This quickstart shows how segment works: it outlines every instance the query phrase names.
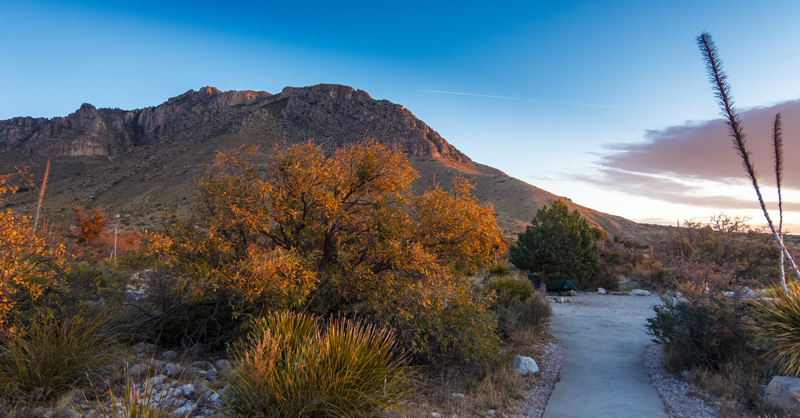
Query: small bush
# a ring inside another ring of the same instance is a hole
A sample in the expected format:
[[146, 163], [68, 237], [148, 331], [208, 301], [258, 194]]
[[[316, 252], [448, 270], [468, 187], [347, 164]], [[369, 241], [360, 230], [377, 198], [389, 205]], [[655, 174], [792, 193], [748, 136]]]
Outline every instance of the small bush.
[[23, 399], [29, 402], [42, 402], [51, 400], [75, 387], [88, 383], [88, 379], [98, 375], [101, 368], [109, 364], [115, 358], [115, 344], [111, 332], [103, 319], [82, 317], [78, 316], [71, 319], [58, 320], [52, 317], [47, 317], [30, 323], [19, 333], [0, 334], [0, 399], [18, 400]]
[[797, 377], [800, 377], [800, 281], [787, 282], [788, 295], [778, 286], [768, 289], [767, 293], [771, 300], [761, 300], [756, 305], [757, 309], [756, 322], [758, 331], [761, 336], [771, 343], [772, 347], [768, 353], [769, 357], [775, 361], [781, 374]]
[[410, 354], [414, 363], [430, 365], [436, 367], [465, 365], [479, 369], [495, 367], [498, 360], [500, 339], [496, 332], [497, 316], [490, 308], [490, 299], [481, 294], [473, 292], [464, 284], [435, 281], [431, 283], [414, 283], [407, 286], [399, 286], [375, 302], [375, 320], [395, 329], [402, 349]]
[[663, 344], [667, 358], [667, 368], [677, 371], [700, 367], [718, 370], [727, 363], [734, 360], [746, 350], [746, 344], [754, 339], [748, 323], [746, 307], [740, 298], [714, 294], [691, 296], [687, 301], [675, 301], [665, 297], [665, 305], [655, 308], [656, 314], [654, 318], [649, 318], [647, 327], [650, 334], [654, 336], [654, 341]]
[[496, 297], [493, 307], [498, 316], [498, 331], [504, 338], [509, 338], [513, 332], [521, 328], [529, 327], [540, 328], [548, 323], [552, 315], [552, 311], [550, 305], [541, 294], [537, 291], [529, 280], [512, 277], [504, 277], [491, 280], [486, 289], [495, 293]]
[[507, 277], [502, 277], [494, 278], [488, 282], [486, 289], [495, 292], [499, 302], [515, 299], [523, 302], [537, 292], [531, 281], [524, 279], [520, 279], [516, 277], [511, 276]]
[[394, 355], [394, 337], [388, 330], [342, 319], [332, 320], [325, 329], [318, 319], [301, 314], [287, 313], [274, 313], [255, 321], [247, 343], [232, 350], [236, 365], [229, 374], [230, 390], [226, 400], [226, 412], [235, 417], [376, 417], [383, 416], [384, 411], [404, 399], [408, 392], [410, 375], [403, 359]]
[[489, 271], [490, 274], [496, 276], [504, 276], [509, 275], [511, 271], [507, 264], [497, 263], [493, 265], [492, 265]]

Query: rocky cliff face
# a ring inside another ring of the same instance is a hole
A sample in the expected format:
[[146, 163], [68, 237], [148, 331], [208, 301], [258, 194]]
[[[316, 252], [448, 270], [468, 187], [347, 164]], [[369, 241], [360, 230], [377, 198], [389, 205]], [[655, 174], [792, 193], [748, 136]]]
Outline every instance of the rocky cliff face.
[[381, 141], [403, 144], [411, 157], [427, 157], [442, 158], [468, 163], [469, 158], [443, 139], [440, 135], [402, 106], [386, 100], [374, 100], [366, 92], [339, 85], [318, 85], [308, 88], [285, 87], [277, 99], [287, 101], [281, 112], [281, 118], [286, 136], [296, 138], [315, 138], [321, 141], [330, 142], [337, 146], [343, 143], [374, 137]]
[[102, 109], [86, 104], [69, 116], [51, 119], [16, 118], [0, 122], [0, 151], [21, 150], [29, 154], [49, 156], [100, 156], [117, 157], [136, 147], [154, 142], [191, 137], [197, 141], [247, 129], [256, 132], [261, 129], [273, 132], [278, 130], [285, 141], [311, 139], [334, 146], [368, 137], [374, 137], [381, 141], [402, 144], [412, 157], [444, 158], [466, 163], [470, 159], [448, 143], [437, 133], [403, 107], [385, 100], [374, 100], [366, 92], [345, 86], [324, 84], [303, 88], [286, 87], [279, 95], [252, 91], [234, 91], [222, 92], [212, 87], [205, 87], [197, 91], [189, 91], [158, 106], [129, 111]]

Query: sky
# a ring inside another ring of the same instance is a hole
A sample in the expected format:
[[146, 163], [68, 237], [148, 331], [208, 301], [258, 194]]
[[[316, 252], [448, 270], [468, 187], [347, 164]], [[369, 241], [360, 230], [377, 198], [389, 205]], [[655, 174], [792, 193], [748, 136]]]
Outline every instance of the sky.
[[800, 2], [793, 0], [755, 2], [742, 0], [642, 1], [413, 1], [398, 2], [314, 1], [80, 1], [0, 0], [0, 81], [0, 120], [18, 116], [53, 117], [72, 114], [82, 103], [126, 109], [154, 106], [189, 90], [211, 85], [222, 90], [259, 90], [277, 94], [284, 87], [332, 83], [348, 85], [368, 92], [372, 97], [402, 104], [472, 159], [585, 206], [641, 222], [671, 224], [685, 220], [706, 221], [714, 214], [751, 217], [755, 225], [765, 221], [725, 130], [695, 39], [704, 30], [711, 33], [721, 54], [756, 162], [765, 197], [776, 219], [777, 196], [769, 144], [771, 120], [782, 112], [785, 144], [784, 205], [788, 230], [800, 233], [800, 168], [790, 162], [800, 153], [800, 81], [799, 77]]

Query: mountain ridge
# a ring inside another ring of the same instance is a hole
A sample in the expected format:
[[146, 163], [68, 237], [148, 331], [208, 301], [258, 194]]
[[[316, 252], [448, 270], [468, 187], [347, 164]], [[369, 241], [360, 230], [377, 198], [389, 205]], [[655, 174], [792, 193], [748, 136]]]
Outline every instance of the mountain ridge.
[[538, 208], [557, 199], [564, 200], [572, 211], [577, 209], [591, 222], [615, 236], [641, 239], [651, 233], [653, 228], [587, 208], [509, 176], [499, 170], [473, 161], [401, 105], [372, 98], [367, 92], [342, 85], [320, 84], [307, 87], [286, 87], [278, 94], [248, 90], [223, 92], [213, 87], [190, 90], [155, 106], [132, 110], [104, 109], [85, 104], [68, 116], [49, 119], [21, 117], [0, 121], [0, 164], [30, 165], [33, 175], [41, 174], [45, 159], [53, 160], [52, 178], [48, 186], [48, 203], [55, 212], [67, 213], [75, 205], [104, 205], [110, 210], [133, 211], [141, 215], [179, 211], [191, 201], [194, 183], [219, 151], [228, 151], [239, 146], [284, 144], [310, 139], [329, 151], [346, 143], [369, 137], [385, 143], [400, 145], [421, 175], [414, 187], [418, 192], [438, 182], [446, 187], [455, 176], [465, 176], [475, 183], [478, 198], [492, 203], [504, 234], [511, 239], [529, 223]]

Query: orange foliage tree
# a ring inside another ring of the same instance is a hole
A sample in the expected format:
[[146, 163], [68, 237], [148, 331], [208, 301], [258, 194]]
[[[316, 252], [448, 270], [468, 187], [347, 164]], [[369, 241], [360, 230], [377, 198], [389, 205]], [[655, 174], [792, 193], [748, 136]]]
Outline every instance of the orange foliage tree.
[[74, 209], [74, 218], [78, 225], [74, 233], [78, 243], [95, 243], [103, 239], [108, 230], [108, 218], [103, 208], [98, 206], [89, 210], [83, 206], [76, 206]]
[[[58, 272], [64, 265], [66, 259], [63, 245], [60, 244], [42, 228], [34, 233], [31, 216], [19, 213], [11, 209], [0, 210], [0, 330], [7, 329], [9, 320], [28, 303], [34, 302], [50, 289], [59, 287]], [[26, 182], [24, 168], [15, 173], [0, 175], [0, 206], [4, 196], [14, 194], [18, 189], [20, 184]]]
[[77, 247], [72, 250], [82, 258], [95, 261], [112, 257], [138, 248], [141, 241], [141, 235], [139, 231], [134, 229], [120, 229], [112, 223], [102, 207], [87, 208], [83, 206], [75, 206], [73, 218], [74, 223], [70, 228], [70, 234], [75, 240]]
[[192, 217], [174, 226], [172, 230], [151, 236], [149, 240], [167, 274], [180, 279], [182, 293], [189, 298], [223, 297], [251, 308], [254, 314], [276, 309], [305, 306], [322, 313], [337, 311], [376, 312], [376, 303], [385, 293], [423, 282], [440, 289], [437, 293], [463, 294], [464, 275], [491, 265], [504, 248], [491, 205], [479, 203], [472, 194], [472, 186], [464, 179], [457, 180], [451, 192], [435, 187], [418, 196], [412, 196], [411, 185], [418, 175], [402, 152], [371, 140], [341, 147], [328, 158], [319, 147], [309, 142], [295, 144], [284, 150], [276, 149], [265, 165], [256, 164], [257, 150], [249, 149], [245, 153], [219, 154], [216, 162], [199, 183], [199, 197]]

